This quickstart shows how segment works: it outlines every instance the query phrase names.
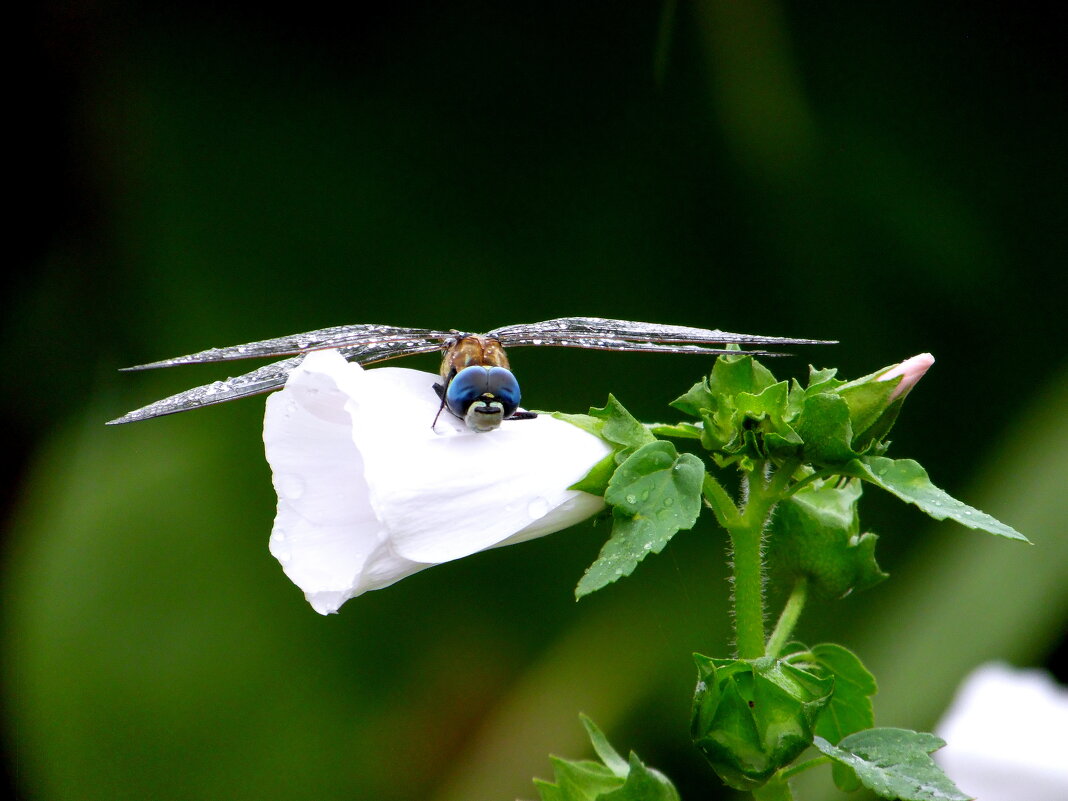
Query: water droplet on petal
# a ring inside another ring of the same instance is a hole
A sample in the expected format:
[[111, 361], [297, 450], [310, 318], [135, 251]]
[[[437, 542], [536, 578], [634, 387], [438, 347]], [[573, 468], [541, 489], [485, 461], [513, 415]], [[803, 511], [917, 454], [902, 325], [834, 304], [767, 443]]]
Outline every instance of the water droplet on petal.
[[288, 500], [297, 500], [304, 494], [305, 488], [305, 483], [303, 478], [299, 476], [291, 474], [282, 474], [277, 477], [276, 489], [279, 495]]
[[538, 497], [528, 503], [528, 513], [531, 518], [536, 520], [542, 518], [548, 513], [549, 509], [548, 501], [544, 498]]

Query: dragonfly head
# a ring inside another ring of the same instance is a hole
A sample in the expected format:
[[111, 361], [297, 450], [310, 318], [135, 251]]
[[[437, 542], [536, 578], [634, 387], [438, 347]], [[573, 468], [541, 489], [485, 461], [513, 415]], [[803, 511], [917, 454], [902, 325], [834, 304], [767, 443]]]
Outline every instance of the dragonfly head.
[[446, 406], [454, 415], [464, 420], [470, 429], [477, 432], [491, 431], [499, 427], [501, 422], [514, 414], [520, 404], [520, 392], [518, 383], [510, 370], [500, 367], [469, 366], [457, 373], [448, 384], [445, 397]]

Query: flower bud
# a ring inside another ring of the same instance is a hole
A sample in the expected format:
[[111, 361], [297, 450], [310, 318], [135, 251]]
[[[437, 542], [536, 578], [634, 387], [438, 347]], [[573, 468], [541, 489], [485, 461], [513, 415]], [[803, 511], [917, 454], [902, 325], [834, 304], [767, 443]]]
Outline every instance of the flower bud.
[[788, 663], [766, 657], [753, 660], [714, 659], [695, 654], [698, 670], [698, 680], [692, 710], [691, 737], [724, 783], [736, 789], [750, 791], [765, 784], [774, 773], [791, 762], [812, 743], [816, 718], [829, 701], [833, 687], [833, 678], [821, 678]]
[[896, 420], [905, 396], [918, 382], [935, 361], [931, 353], [923, 353], [905, 360], [898, 364], [847, 383], [838, 388], [837, 392], [846, 402], [849, 408], [849, 418], [853, 433], [851, 448], [859, 454], [885, 438]]
[[878, 376], [877, 381], [888, 381], [901, 376], [901, 380], [890, 395], [891, 401], [904, 396], [923, 376], [935, 361], [933, 356], [929, 353], [922, 353], [906, 360]]

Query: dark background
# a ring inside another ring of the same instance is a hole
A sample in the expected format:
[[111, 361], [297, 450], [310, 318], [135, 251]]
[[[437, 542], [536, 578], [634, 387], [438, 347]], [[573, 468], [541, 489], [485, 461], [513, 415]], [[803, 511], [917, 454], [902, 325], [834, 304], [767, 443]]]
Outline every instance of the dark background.
[[[628, 581], [575, 605], [570, 591], [606, 534], [589, 526], [434, 569], [352, 602], [336, 618], [316, 617], [266, 551], [275, 502], [259, 436], [263, 402], [255, 399], [115, 430], [102, 422], [166, 394], [227, 375], [215, 366], [123, 376], [115, 368], [202, 349], [356, 321], [473, 330], [568, 315], [597, 315], [842, 341], [772, 365], [781, 376], [803, 376], [809, 361], [855, 377], [924, 350], [939, 360], [906, 405], [891, 455], [917, 457], [940, 486], [1016, 526], [1037, 543], [1029, 549], [927, 518], [873, 494], [863, 508], [892, 581], [846, 602], [813, 604], [798, 634], [854, 646], [883, 682], [876, 713], [883, 724], [930, 728], [964, 672], [990, 657], [1059, 668], [1068, 602], [1064, 240], [1066, 220], [1064, 11], [1004, 3], [774, 3], [397, 3], [367, 12], [311, 2], [278, 9], [248, 5], [52, 2], [20, 7], [12, 21], [12, 254], [2, 278], [5, 369], [4, 707], [9, 777], [25, 799], [457, 799], [535, 797], [530, 775], [550, 776], [547, 754], [586, 755], [577, 712], [591, 713], [622, 751], [631, 748], [676, 779], [684, 798], [708, 797], [710, 775], [685, 738], [694, 650], [727, 651], [723, 539], [709, 524], [679, 538]], [[530, 407], [582, 411], [613, 393], [644, 420], [670, 418], [666, 405], [711, 366], [689, 357], [527, 349], [510, 354]]]

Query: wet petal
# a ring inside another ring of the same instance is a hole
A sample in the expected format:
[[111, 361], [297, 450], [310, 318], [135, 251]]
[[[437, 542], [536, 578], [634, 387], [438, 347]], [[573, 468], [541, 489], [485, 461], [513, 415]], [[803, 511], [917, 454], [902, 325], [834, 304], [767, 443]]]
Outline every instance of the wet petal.
[[549, 417], [507, 422], [497, 431], [477, 435], [445, 411], [432, 429], [439, 405], [432, 388], [436, 375], [400, 368], [361, 369], [333, 351], [311, 353], [291, 376], [285, 390], [269, 397], [263, 437], [280, 502], [270, 549], [318, 612], [329, 613], [356, 594], [386, 586], [426, 567], [501, 545], [514, 543], [560, 530], [591, 516], [603, 507], [602, 498], [566, 489], [610, 451], [603, 441], [569, 424]]

